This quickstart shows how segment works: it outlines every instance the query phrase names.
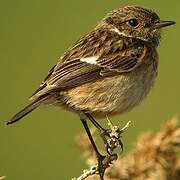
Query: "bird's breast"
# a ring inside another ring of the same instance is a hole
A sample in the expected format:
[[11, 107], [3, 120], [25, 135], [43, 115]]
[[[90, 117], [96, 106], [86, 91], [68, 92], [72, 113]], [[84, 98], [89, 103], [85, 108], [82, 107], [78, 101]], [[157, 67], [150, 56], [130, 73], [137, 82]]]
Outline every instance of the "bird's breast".
[[89, 83], [83, 85], [64, 92], [65, 101], [68, 106], [76, 110], [86, 110], [92, 113], [97, 116], [113, 115], [114, 114], [122, 113], [131, 109], [140, 103], [146, 97], [154, 83], [157, 74], [156, 69], [153, 64], [149, 65], [143, 65], [146, 67], [140, 67], [133, 71], [133, 72], [121, 74], [116, 76], [109, 77], [99, 80], [95, 82]]

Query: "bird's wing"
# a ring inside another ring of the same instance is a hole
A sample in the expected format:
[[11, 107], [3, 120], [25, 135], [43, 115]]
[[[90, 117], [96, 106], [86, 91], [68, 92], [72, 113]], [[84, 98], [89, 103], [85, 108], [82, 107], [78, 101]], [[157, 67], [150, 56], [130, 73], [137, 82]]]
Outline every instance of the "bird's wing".
[[54, 91], [58, 91], [65, 90], [90, 82], [92, 82], [105, 77], [119, 74], [125, 72], [130, 72], [140, 64], [143, 58], [145, 53], [145, 49], [142, 44], [132, 40], [125, 41], [118, 35], [114, 32], [105, 32], [100, 37], [98, 33], [93, 32], [83, 38], [79, 41], [62, 56], [56, 66], [52, 68], [42, 84], [35, 92], [33, 96], [37, 97], [50, 92]]

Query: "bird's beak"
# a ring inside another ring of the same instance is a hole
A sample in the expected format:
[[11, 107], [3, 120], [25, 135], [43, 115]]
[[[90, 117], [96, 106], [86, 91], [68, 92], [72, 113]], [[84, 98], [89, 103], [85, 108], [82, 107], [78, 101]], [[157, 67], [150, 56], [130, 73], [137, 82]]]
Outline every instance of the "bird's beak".
[[172, 21], [165, 21], [161, 20], [155, 23], [155, 29], [159, 29], [164, 27], [176, 24], [176, 22]]

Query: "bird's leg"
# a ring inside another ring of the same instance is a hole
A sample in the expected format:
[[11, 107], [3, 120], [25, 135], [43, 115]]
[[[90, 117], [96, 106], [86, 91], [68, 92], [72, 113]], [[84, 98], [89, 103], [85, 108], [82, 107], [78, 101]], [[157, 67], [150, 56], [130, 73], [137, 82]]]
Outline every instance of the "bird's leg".
[[[114, 126], [108, 117], [107, 117], [109, 129], [104, 129], [94, 118], [91, 114], [87, 113], [85, 113], [86, 115], [89, 119], [100, 132], [101, 136], [101, 137], [103, 140], [106, 150], [109, 155], [114, 155], [112, 154], [112, 150], [113, 142], [115, 146], [118, 144], [116, 142], [118, 142], [121, 148], [122, 149], [123, 149], [123, 145], [119, 137], [119, 130], [118, 126]], [[115, 144], [116, 143], [116, 145]]]
[[85, 129], [91, 143], [93, 147], [97, 157], [98, 165], [98, 169], [100, 177], [101, 180], [103, 180], [104, 172], [105, 172], [105, 168], [103, 162], [106, 157], [107, 156], [104, 156], [100, 154], [94, 141], [88, 126], [87, 122], [85, 118], [81, 118], [81, 121]]
[[102, 127], [94, 118], [91, 114], [87, 113], [85, 113], [88, 118], [93, 124], [100, 132], [101, 133], [105, 133], [103, 132], [108, 131]]

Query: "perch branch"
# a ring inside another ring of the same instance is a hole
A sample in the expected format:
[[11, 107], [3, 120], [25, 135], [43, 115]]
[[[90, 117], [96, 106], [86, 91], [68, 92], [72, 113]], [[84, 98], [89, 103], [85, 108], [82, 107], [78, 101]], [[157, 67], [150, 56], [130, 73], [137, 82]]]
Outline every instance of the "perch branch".
[[[120, 180], [118, 179], [131, 180], [144, 179], [149, 180], [180, 179], [180, 158], [178, 153], [180, 149], [180, 129], [177, 118], [173, 118], [162, 125], [162, 126], [158, 132], [146, 132], [142, 134], [138, 137], [136, 142], [134, 145], [133, 149], [122, 157], [117, 160], [106, 170], [104, 178], [106, 180]], [[95, 164], [96, 156], [92, 152], [91, 146], [89, 145], [87, 140], [82, 141], [88, 143], [80, 143], [80, 141], [76, 141], [79, 143], [79, 147], [84, 150], [87, 164], [91, 167], [94, 162]], [[92, 171], [87, 175], [89, 175], [76, 180], [84, 180], [85, 178], [88, 180], [99, 180], [99, 178], [96, 171]], [[83, 136], [81, 135], [78, 139], [82, 140]]]
[[[109, 167], [115, 159], [116, 161], [118, 157], [117, 154], [113, 154], [114, 150], [120, 146], [121, 146], [122, 149], [123, 147], [121, 140], [122, 134], [123, 133], [127, 130], [128, 126], [129, 128], [130, 120], [121, 130], [118, 126], [114, 126], [108, 117], [107, 116], [108, 124], [109, 128], [105, 133], [101, 134], [102, 137], [106, 146], [108, 153], [108, 154], [104, 160], [103, 162], [103, 166], [105, 169]], [[84, 170], [82, 174], [78, 177], [76, 178], [71, 179], [73, 180], [84, 180], [88, 177], [93, 175], [98, 174], [98, 165], [92, 165], [89, 170]]]

